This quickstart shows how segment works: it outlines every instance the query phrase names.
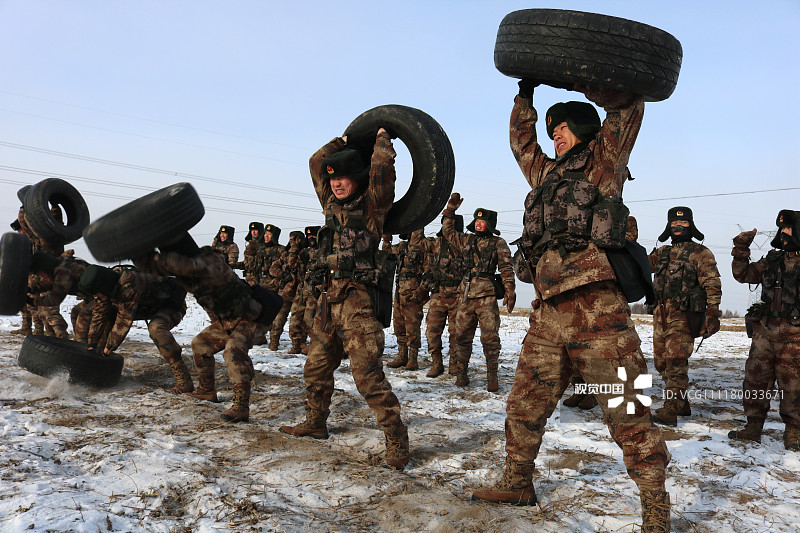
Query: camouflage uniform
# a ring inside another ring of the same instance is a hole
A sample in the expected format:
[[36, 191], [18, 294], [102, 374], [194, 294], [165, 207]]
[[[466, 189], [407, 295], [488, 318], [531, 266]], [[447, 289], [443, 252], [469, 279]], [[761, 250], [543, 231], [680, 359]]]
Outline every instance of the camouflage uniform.
[[[144, 320], [147, 324], [150, 337], [164, 359], [170, 365], [177, 383], [170, 391], [178, 393], [192, 392], [194, 387], [188, 368], [181, 355], [181, 348], [170, 331], [179, 324], [185, 315], [187, 309], [185, 301], [186, 292], [173, 278], [163, 277], [159, 278], [150, 274], [125, 269], [119, 277], [116, 289], [112, 295], [96, 297], [88, 338], [88, 344], [97, 350], [106, 353], [114, 352], [122, 344], [135, 320]], [[105, 300], [111, 301], [112, 306], [105, 305]]]
[[[278, 244], [278, 240], [281, 230], [272, 224], [265, 224], [265, 244], [260, 261], [262, 266], [259, 283], [263, 287], [273, 292], [280, 293], [284, 300], [283, 306], [270, 327], [270, 336], [269, 349], [275, 351], [279, 349], [279, 341], [292, 304], [293, 294], [284, 294], [284, 289], [287, 279], [284, 270], [288, 262], [288, 252], [286, 248]], [[271, 233], [271, 240], [267, 241], [267, 232]]]
[[[316, 258], [316, 232], [318, 228], [312, 230], [310, 226], [300, 237], [302, 237], [294, 264], [290, 269], [293, 283], [295, 284], [289, 323], [289, 335], [292, 343], [292, 347], [289, 353], [301, 353], [303, 347], [306, 343], [310, 326], [305, 324], [305, 314], [310, 303], [316, 301], [310, 286], [306, 281], [310, 262]], [[313, 314], [310, 318], [313, 322]]]
[[[243, 254], [243, 261], [238, 264], [237, 268], [244, 270], [244, 279], [250, 286], [259, 284], [261, 278], [264, 242], [263, 237], [263, 224], [259, 222], [251, 222], [249, 226], [249, 231], [245, 239], [248, 243]], [[256, 236], [251, 233], [254, 231], [258, 232]]]
[[[734, 278], [741, 283], [762, 284], [761, 301], [751, 307], [746, 318], [752, 326], [752, 343], [745, 367], [745, 375], [743, 385], [743, 406], [748, 425], [742, 430], [732, 431], [729, 437], [760, 441], [762, 428], [769, 411], [771, 399], [779, 399], [779, 414], [786, 426], [784, 434], [784, 444], [787, 449], [800, 452], [800, 253], [797, 246], [790, 250], [780, 249], [780, 232], [772, 242], [773, 250], [756, 262], [750, 262], [750, 246], [756, 231], [740, 233], [734, 240], [732, 270]], [[795, 227], [795, 237], [800, 229], [799, 222]], [[796, 215], [800, 220], [800, 211], [795, 211]]]
[[684, 241], [654, 249], [649, 256], [658, 302], [653, 317], [653, 342], [655, 367], [664, 380], [666, 400], [663, 407], [654, 412], [654, 421], [671, 426], [677, 425], [677, 415], [686, 416], [692, 414], [686, 394], [689, 381], [688, 373], [689, 359], [694, 347], [694, 336], [690, 330], [689, 317], [692, 312], [708, 316], [707, 323], [709, 327], [716, 322], [716, 327], [708, 328], [705, 335], [709, 336], [719, 330], [719, 306], [721, 299], [721, 280], [713, 252], [701, 244], [691, 241]]
[[[46, 274], [52, 276], [44, 289], [35, 296], [33, 305], [39, 308], [59, 309], [55, 322], [59, 329], [63, 328], [63, 338], [66, 338], [66, 322], [60, 313], [60, 306], [67, 295], [75, 295], [81, 300], [73, 309], [78, 309], [74, 314], [77, 318], [83, 308], [90, 304], [85, 303], [87, 296], [80, 293], [77, 288], [78, 280], [89, 263], [71, 256], [63, 256], [56, 258], [58, 262], [53, 271]], [[73, 320], [74, 339], [78, 342], [86, 342], [86, 337], [88, 333], [88, 321], [85, 317], [82, 321]]]
[[195, 336], [192, 342], [193, 358], [198, 371], [198, 389], [192, 395], [201, 399], [217, 401], [214, 372], [215, 364], [214, 355], [223, 349], [223, 357], [234, 392], [232, 409], [223, 412], [223, 419], [233, 421], [245, 421], [249, 419], [249, 406], [251, 383], [255, 373], [252, 361], [248, 353], [255, 339], [264, 334], [264, 327], [260, 321], [262, 316], [262, 304], [254, 298], [251, 287], [241, 280], [228, 265], [224, 258], [209, 247], [203, 247], [194, 256], [174, 251], [159, 254], [154, 252], [134, 262], [140, 269], [163, 276], [173, 275], [186, 291], [193, 294], [198, 303], [205, 309], [212, 323]]
[[[381, 130], [375, 141], [368, 177], [355, 194], [344, 200], [337, 200], [332, 191], [330, 182], [323, 173], [322, 161], [346, 148], [343, 139], [337, 137], [325, 145], [310, 158], [309, 166], [315, 189], [326, 216], [326, 225], [319, 233], [319, 254], [315, 272], [323, 275], [323, 291], [318, 302], [304, 374], [306, 386], [306, 421], [297, 426], [284, 426], [280, 430], [293, 435], [327, 437], [327, 420], [334, 387], [334, 373], [346, 353], [349, 358], [351, 371], [358, 390], [374, 413], [386, 436], [386, 463], [402, 468], [408, 460], [408, 435], [400, 415], [400, 405], [382, 369], [381, 358], [384, 347], [383, 325], [377, 320], [370, 292], [377, 282], [375, 255], [378, 249], [385, 219], [394, 199], [395, 174], [394, 167], [395, 152], [389, 135]], [[392, 464], [400, 459], [402, 465]]]
[[418, 366], [418, 352], [421, 346], [420, 330], [423, 313], [424, 297], [420, 297], [417, 292], [421, 283], [423, 272], [424, 248], [424, 235], [423, 230], [418, 230], [409, 235], [404, 236], [409, 238], [395, 245], [391, 245], [391, 236], [384, 236], [383, 250], [398, 257], [396, 284], [394, 295], [393, 329], [398, 343], [398, 355], [396, 359], [386, 365], [395, 368], [403, 366], [409, 370], [416, 370]]
[[[605, 108], [607, 114], [597, 135], [555, 160], [545, 155], [537, 141], [535, 126], [538, 116], [530, 97], [516, 95], [510, 122], [511, 149], [532, 190], [525, 202], [523, 242], [535, 271], [534, 284], [540, 303], [531, 316], [529, 329], [523, 344], [512, 389], [507, 400], [506, 437], [507, 464], [504, 478], [490, 491], [476, 491], [473, 497], [484, 498], [522, 488], [532, 491], [532, 473], [547, 421], [569, 383], [573, 368], [577, 368], [589, 384], [619, 384], [618, 369], [625, 368], [624, 392], [626, 401], [619, 407], [609, 408], [614, 392], [596, 394], [613, 439], [621, 447], [627, 471], [641, 491], [643, 517], [647, 523], [657, 514], [659, 523], [669, 529], [669, 498], [664, 486], [669, 453], [659, 429], [652, 424], [650, 410], [635, 399], [634, 378], [648, 372], [628, 307], [603, 250], [594, 241], [614, 242], [620, 247], [625, 236], [624, 223], [613, 232], [601, 223], [609, 218], [600, 208], [614, 208], [628, 174], [626, 165], [642, 121], [644, 106], [642, 98], [583, 87], [586, 97]], [[587, 221], [586, 207], [601, 216]], [[587, 225], [591, 221], [593, 228], [604, 231], [590, 236]], [[570, 202], [569, 196], [583, 201], [579, 208]], [[626, 405], [635, 407], [633, 415], [626, 414]]]
[[[505, 240], [497, 236], [500, 232], [494, 228], [494, 223], [487, 223], [487, 232], [475, 232], [474, 221], [467, 227], [473, 234], [466, 234], [455, 231], [454, 205], [450, 203], [444, 211], [443, 235], [460, 252], [463, 269], [463, 277], [458, 287], [459, 300], [454, 321], [455, 338], [450, 339], [454, 345], [458, 366], [457, 386], [464, 387], [469, 383], [468, 368], [476, 328], [480, 324], [482, 344], [487, 366], [487, 390], [494, 392], [499, 390], [498, 377], [498, 362], [501, 345], [499, 334], [500, 320], [499, 309], [493, 279], [498, 270], [508, 299], [515, 301], [515, 279], [511, 259], [511, 253]], [[476, 219], [484, 217], [487, 213], [496, 216], [495, 212], [480, 208], [474, 212]], [[513, 307], [513, 302], [509, 307], [509, 312]]]
[[[239, 247], [234, 241], [235, 228], [228, 226], [221, 226], [212, 243], [212, 248], [225, 255], [231, 268], [240, 268], [239, 255]], [[226, 233], [227, 237], [225, 241], [222, 241], [220, 237], [220, 233]]]

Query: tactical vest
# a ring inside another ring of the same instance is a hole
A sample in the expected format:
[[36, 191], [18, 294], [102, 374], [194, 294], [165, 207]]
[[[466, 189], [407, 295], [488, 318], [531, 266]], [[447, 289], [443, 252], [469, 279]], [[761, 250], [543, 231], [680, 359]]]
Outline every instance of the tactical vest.
[[434, 275], [437, 286], [442, 287], [451, 287], [458, 286], [463, 276], [463, 267], [461, 259], [457, 256], [451, 247], [449, 241], [443, 237], [440, 237], [440, 245], [434, 268]]
[[423, 272], [424, 254], [423, 250], [418, 247], [412, 247], [409, 241], [398, 256], [397, 282], [410, 279], [421, 279]]
[[694, 242], [687, 242], [675, 259], [670, 259], [670, 252], [674, 246], [664, 246], [660, 253], [659, 262], [656, 266], [654, 273], [654, 288], [659, 303], [671, 299], [676, 308], [682, 311], [688, 311], [705, 312], [707, 305], [707, 297], [706, 292], [699, 282], [697, 266], [689, 262], [689, 256], [701, 245]]
[[134, 320], [143, 320], [150, 319], [158, 311], [167, 307], [180, 309], [185, 304], [186, 290], [179, 284], [175, 278], [169, 277], [161, 277], [149, 284], [145, 292], [141, 297], [134, 313]]
[[[349, 278], [369, 286], [378, 286], [381, 273], [376, 266], [376, 255], [378, 251], [378, 238], [369, 231], [363, 219], [365, 196], [363, 195], [355, 202], [355, 208], [347, 209], [347, 222], [343, 226], [339, 221], [343, 211], [342, 207], [334, 202], [328, 204], [326, 211], [325, 224], [318, 235], [319, 249], [318, 261], [327, 265], [327, 256], [334, 254], [337, 256], [337, 269], [332, 274], [332, 279], [344, 279]], [[392, 266], [391, 278], [394, 277], [395, 262]], [[335, 238], [336, 234], [340, 235], [337, 243]], [[392, 282], [388, 284], [390, 291]]]
[[788, 318], [794, 321], [800, 320], [800, 290], [798, 286], [800, 279], [800, 268], [786, 270], [786, 262], [784, 258], [786, 252], [781, 250], [772, 250], [766, 255], [767, 266], [762, 275], [762, 288], [761, 299], [766, 305], [767, 317], [778, 318]]
[[492, 235], [481, 238], [488, 240], [489, 244], [481, 249], [478, 245], [478, 236], [474, 234], [470, 234], [462, 253], [464, 261], [465, 274], [473, 278], [478, 277], [492, 278], [496, 272], [498, 263], [497, 244], [499, 237]]
[[206, 310], [216, 315], [221, 319], [242, 318], [250, 308], [251, 292], [251, 286], [242, 280], [237, 278], [230, 281], [223, 285], [217, 286], [208, 286], [204, 285], [198, 288], [194, 293], [197, 302]]
[[269, 245], [265, 245], [261, 264], [262, 271], [261, 274], [261, 280], [267, 284], [267, 288], [277, 291], [281, 284], [281, 276], [273, 276], [270, 272], [271, 265], [281, 256], [283, 249], [284, 248], [274, 243]]
[[525, 200], [524, 229], [521, 246], [525, 247], [527, 256], [531, 258], [531, 262], [534, 266], [547, 249], [558, 249], [563, 257], [568, 253], [585, 249], [591, 241], [601, 248], [624, 248], [629, 210], [618, 196], [607, 196], [600, 193], [599, 188], [590, 182], [582, 170], [567, 170], [560, 176], [556, 168], [547, 174], [541, 184], [528, 193]]

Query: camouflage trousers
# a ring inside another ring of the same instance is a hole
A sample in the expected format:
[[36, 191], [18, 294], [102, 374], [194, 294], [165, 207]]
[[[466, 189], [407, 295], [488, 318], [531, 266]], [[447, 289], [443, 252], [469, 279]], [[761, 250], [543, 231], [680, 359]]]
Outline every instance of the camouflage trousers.
[[[652, 424], [650, 410], [637, 400], [633, 382], [638, 375], [648, 373], [640, 347], [640, 340], [627, 313], [628, 305], [615, 283], [603, 281], [577, 288], [543, 302], [532, 314], [530, 327], [524, 340], [512, 389], [507, 400], [507, 417], [505, 423], [506, 451], [511, 461], [531, 464], [538, 455], [547, 421], [570, 382], [575, 367], [588, 384], [608, 385], [623, 384], [623, 394], [604, 386], [596, 396], [604, 414], [604, 419], [614, 440], [623, 451], [623, 459], [629, 475], [641, 490], [664, 490], [665, 472], [670, 456], [659, 429]], [[622, 395], [625, 400], [617, 407], [609, 408], [609, 400]], [[621, 368], [625, 370], [626, 379], [622, 381], [617, 371]], [[628, 408], [633, 408], [633, 414], [627, 414]]]
[[297, 291], [291, 307], [289, 322], [289, 336], [292, 343], [301, 344], [306, 342], [310, 330], [310, 326], [306, 327], [305, 316], [306, 309], [313, 298], [304, 288]]
[[176, 326], [180, 323], [185, 314], [185, 306], [184, 309], [172, 308], [164, 308], [157, 311], [151, 318], [147, 320], [149, 335], [155, 345], [167, 363], [183, 362], [181, 355], [181, 346], [177, 343], [171, 331]]
[[382, 325], [375, 318], [370, 298], [366, 290], [350, 287], [343, 302], [329, 304], [327, 325], [322, 327], [322, 310], [319, 304], [311, 334], [311, 341], [304, 369], [304, 377], [306, 388], [306, 408], [308, 420], [327, 420], [334, 387], [334, 372], [340, 364], [344, 354], [348, 354], [350, 367], [357, 389], [374, 413], [379, 424], [385, 428], [401, 426], [400, 405], [384, 373], [381, 359], [384, 348], [384, 333]]
[[74, 335], [74, 340], [77, 342], [87, 343], [94, 304], [94, 298], [88, 298], [78, 302], [72, 309], [70, 314]]
[[653, 338], [654, 360], [655, 367], [664, 381], [665, 391], [670, 391], [665, 397], [684, 398], [689, 382], [688, 371], [689, 359], [694, 347], [694, 339], [690, 332], [686, 317], [687, 313], [674, 309], [668, 301], [667, 304], [657, 306], [653, 316]]
[[[800, 427], [800, 327], [792, 326], [787, 319], [767, 319], [754, 323], [751, 347], [745, 366], [745, 375], [743, 385], [743, 402], [744, 414], [749, 418], [766, 418], [770, 407], [770, 399], [779, 399], [779, 415], [787, 425]], [[778, 391], [774, 390], [776, 381]]]
[[399, 346], [405, 346], [418, 349], [421, 347], [421, 325], [423, 314], [423, 307], [421, 303], [415, 300], [413, 296], [419, 284], [418, 280], [404, 280], [399, 282], [394, 295], [393, 328]]
[[293, 294], [285, 298], [282, 306], [278, 314], [277, 314], [270, 327], [270, 339], [271, 341], [279, 339], [283, 332], [284, 327], [286, 323], [293, 304], [293, 299], [294, 295]]
[[214, 354], [222, 350], [229, 378], [232, 385], [238, 385], [249, 384], [255, 375], [253, 364], [248, 352], [252, 348], [254, 339], [264, 334], [264, 327], [260, 323], [238, 319], [232, 319], [216, 320], [194, 337], [192, 341], [192, 348], [194, 361], [199, 373], [214, 373]]
[[[67, 323], [60, 311], [60, 306], [56, 305], [57, 306], [39, 306], [37, 310], [45, 324], [46, 334], [65, 339], [69, 337], [67, 330], [68, 328]], [[47, 331], [48, 329], [52, 329], [52, 334]]]
[[476, 329], [480, 324], [481, 333], [480, 338], [487, 364], [498, 360], [501, 344], [499, 335], [500, 319], [498, 303], [496, 298], [492, 295], [479, 298], [469, 298], [466, 302], [459, 301], [453, 322], [455, 335], [451, 340], [451, 344], [454, 344], [454, 353], [459, 364], [466, 368], [471, 357], [473, 341]]
[[429, 353], [441, 353], [443, 348], [442, 334], [447, 323], [450, 342], [450, 352], [452, 355], [455, 335], [455, 317], [459, 299], [458, 286], [452, 287], [440, 287], [439, 291], [431, 295], [426, 320], [426, 335]]

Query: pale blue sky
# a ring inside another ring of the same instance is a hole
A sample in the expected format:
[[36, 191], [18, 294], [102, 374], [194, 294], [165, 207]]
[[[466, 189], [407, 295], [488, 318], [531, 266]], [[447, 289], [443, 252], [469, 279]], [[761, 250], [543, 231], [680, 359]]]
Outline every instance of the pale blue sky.
[[[636, 180], [627, 184], [623, 196], [639, 222], [641, 241], [649, 251], [664, 226], [669, 206], [690, 205], [723, 274], [723, 307], [744, 311], [752, 295], [730, 277], [730, 240], [742, 227], [772, 230], [778, 209], [800, 209], [798, 75], [800, 1], [607, 2], [567, 0], [559, 2], [371, 2], [139, 1], [135, 2], [0, 0], [0, 68], [4, 74], [0, 87], [0, 208], [10, 223], [18, 211], [17, 188], [52, 175], [67, 178], [83, 193], [95, 218], [144, 193], [178, 181], [191, 181], [202, 197], [208, 213], [192, 232], [198, 242], [210, 242], [219, 224], [234, 225], [239, 246], [251, 219], [276, 224], [287, 232], [323, 221], [308, 175], [307, 158], [364, 110], [392, 102], [419, 108], [433, 116], [447, 131], [456, 155], [456, 189], [466, 198], [461, 211], [467, 216], [478, 206], [500, 211], [499, 228], [509, 242], [520, 235], [522, 203], [528, 188], [508, 148], [508, 117], [517, 85], [494, 68], [492, 53], [498, 25], [506, 13], [533, 6], [592, 11], [637, 20], [669, 31], [683, 43], [684, 59], [676, 91], [670, 99], [646, 106], [644, 124], [629, 165]], [[557, 101], [581, 98], [579, 94], [545, 87], [537, 91], [535, 103], [541, 112]], [[408, 184], [410, 159], [400, 150], [400, 190]], [[741, 195], [702, 196], [774, 189], [788, 190]], [[82, 242], [77, 242], [78, 253], [93, 260]], [[529, 301], [532, 291], [522, 289], [519, 303]], [[438, 220], [428, 227], [428, 235], [439, 229]]]

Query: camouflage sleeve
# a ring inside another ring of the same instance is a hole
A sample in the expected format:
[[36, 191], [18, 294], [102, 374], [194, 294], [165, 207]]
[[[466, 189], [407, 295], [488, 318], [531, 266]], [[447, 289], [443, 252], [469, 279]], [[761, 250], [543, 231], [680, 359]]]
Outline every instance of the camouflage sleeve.
[[377, 134], [372, 156], [369, 177], [369, 185], [367, 194], [366, 213], [365, 223], [370, 231], [379, 238], [383, 233], [384, 221], [394, 201], [396, 176], [394, 163], [396, 154], [389, 134], [385, 131]]
[[749, 258], [734, 256], [732, 263], [732, 273], [735, 280], [741, 283], [756, 284], [761, 283], [763, 273], [767, 267], [766, 257], [762, 257], [758, 262], [750, 262]]
[[345, 146], [344, 140], [338, 136], [326, 144], [311, 156], [309, 163], [309, 168], [315, 191], [322, 206], [325, 207], [332, 194], [329, 182], [322, 174], [321, 164], [324, 159], [332, 154], [342, 150]]
[[94, 304], [91, 317], [87, 341], [90, 346], [96, 346], [104, 334], [105, 330], [109, 327], [112, 319], [114, 309], [111, 301], [107, 299], [94, 298]]
[[510, 119], [510, 142], [512, 152], [525, 178], [533, 189], [540, 184], [544, 177], [556, 164], [555, 160], [548, 157], [542, 150], [538, 142], [535, 126], [539, 116], [533, 105], [532, 100], [516, 95]]
[[424, 249], [424, 244], [426, 240], [424, 234], [424, 229], [419, 229], [412, 232], [409, 241], [409, 248]]
[[34, 305], [39, 306], [50, 307], [60, 305], [65, 298], [72, 285], [72, 279], [71, 270], [68, 265], [62, 263], [54, 270], [53, 282], [49, 291], [43, 292], [37, 295], [34, 300]]
[[132, 272], [124, 272], [120, 277], [119, 283], [120, 287], [117, 297], [117, 316], [106, 342], [105, 348], [112, 352], [116, 350], [122, 343], [126, 337], [132, 325], [134, 314], [139, 303], [141, 296], [146, 290], [148, 274]]
[[712, 251], [703, 246], [698, 248], [697, 255], [694, 259], [696, 266], [697, 264], [698, 280], [700, 285], [706, 292], [708, 306], [719, 306], [721, 302], [721, 281], [720, 276], [715, 258]]
[[239, 250], [239, 246], [233, 243], [228, 246], [228, 262], [231, 268], [236, 268], [238, 264]]
[[460, 252], [466, 243], [466, 238], [465, 234], [456, 231], [454, 213], [452, 213], [447, 209], [443, 210], [442, 232], [443, 236], [449, 243], [451, 248], [455, 253], [456, 255], [460, 255]]
[[649, 259], [651, 270], [655, 271], [656, 266], [659, 264], [660, 260], [661, 251], [663, 247], [657, 247], [659, 248], [654, 247], [653, 251], [648, 255], [648, 259]]
[[222, 261], [210, 261], [202, 254], [192, 257], [187, 256], [171, 251], [164, 253], [158, 254], [154, 257], [154, 261], [161, 271], [166, 272], [161, 275], [174, 275], [195, 278], [207, 278], [222, 274], [220, 271], [222, 266], [227, 269], [227, 264]]
[[512, 255], [509, 247], [505, 240], [501, 238], [497, 238], [497, 262], [502, 280], [508, 291], [509, 289], [509, 284], [511, 290], [515, 289], [515, 276], [512, 263]]

